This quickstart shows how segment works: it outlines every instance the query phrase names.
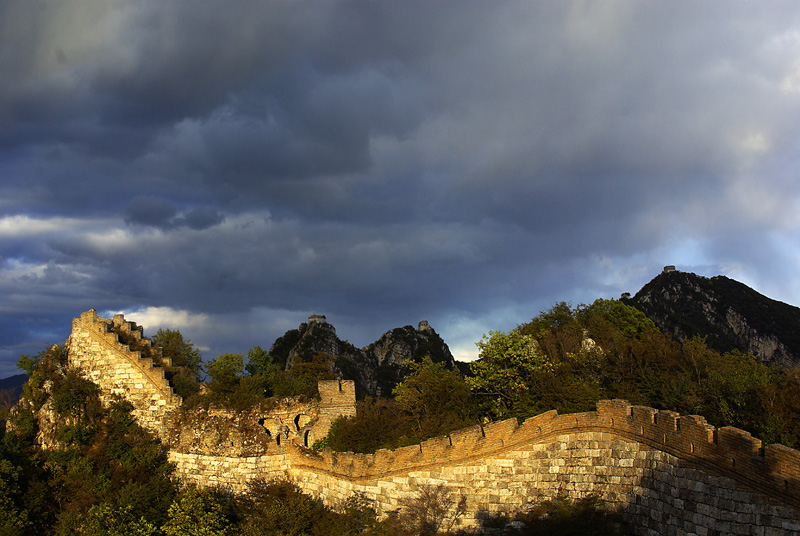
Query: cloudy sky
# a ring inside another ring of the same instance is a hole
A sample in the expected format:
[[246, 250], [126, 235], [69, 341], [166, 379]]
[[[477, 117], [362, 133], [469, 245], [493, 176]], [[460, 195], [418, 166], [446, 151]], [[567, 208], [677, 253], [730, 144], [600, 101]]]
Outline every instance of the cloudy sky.
[[727, 275], [781, 301], [800, 305], [800, 5], [796, 2], [456, 1], [395, 1], [136, 0], [0, 0], [0, 378], [14, 374], [17, 357], [66, 340], [72, 318], [93, 307], [105, 316], [123, 312], [152, 335], [160, 326], [180, 329], [208, 358], [265, 345], [312, 314], [325, 314], [342, 338], [362, 347], [393, 328], [428, 319], [460, 359], [475, 358], [475, 344], [487, 330], [508, 330], [561, 300], [577, 304], [636, 291], [668, 264], [706, 276]]

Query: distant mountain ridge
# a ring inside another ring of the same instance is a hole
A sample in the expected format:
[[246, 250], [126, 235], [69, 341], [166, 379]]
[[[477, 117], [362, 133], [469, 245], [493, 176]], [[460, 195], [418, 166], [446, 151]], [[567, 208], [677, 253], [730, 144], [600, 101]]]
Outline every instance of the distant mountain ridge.
[[666, 269], [630, 298], [621, 298], [624, 302], [637, 308], [650, 318], [662, 332], [669, 334], [681, 341], [696, 335], [706, 336], [708, 345], [718, 351], [724, 352], [736, 349], [757, 355], [761, 360], [787, 368], [800, 367], [800, 308], [766, 297], [746, 285], [724, 276], [708, 278], [687, 272]]
[[335, 372], [343, 379], [354, 380], [358, 396], [389, 396], [392, 390], [403, 378], [408, 371], [408, 362], [418, 362], [429, 356], [434, 362], [442, 362], [450, 369], [456, 368], [456, 362], [448, 346], [426, 321], [421, 321], [416, 329], [410, 325], [394, 329], [385, 333], [375, 342], [361, 349], [338, 338], [334, 327], [323, 315], [313, 315], [296, 329], [290, 330], [276, 340], [268, 352], [276, 363], [288, 370], [299, 360], [309, 360], [318, 353], [325, 353], [336, 357]]
[[0, 380], [0, 389], [9, 389], [18, 390], [21, 394], [22, 387], [27, 380], [28, 376], [24, 373], [5, 378]]
[[0, 380], [0, 407], [14, 405], [19, 399], [23, 392], [23, 387], [29, 376], [24, 373], [11, 376]]

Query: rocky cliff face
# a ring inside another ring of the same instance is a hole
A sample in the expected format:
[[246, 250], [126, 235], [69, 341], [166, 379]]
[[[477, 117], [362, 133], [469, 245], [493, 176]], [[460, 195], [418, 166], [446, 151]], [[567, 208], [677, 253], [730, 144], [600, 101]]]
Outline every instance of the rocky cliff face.
[[288, 331], [281, 337], [275, 341], [269, 351], [270, 355], [287, 370], [291, 369], [298, 360], [309, 360], [318, 353], [324, 353], [332, 356], [351, 355], [358, 353], [358, 349], [347, 341], [343, 341], [338, 338], [334, 326], [328, 323], [325, 316], [317, 315], [311, 315], [307, 323], [301, 323], [298, 329]]
[[789, 368], [800, 366], [800, 308], [770, 299], [743, 284], [723, 276], [707, 278], [691, 273], [675, 271], [665, 271], [643, 287], [633, 298], [622, 300], [641, 310], [665, 333], [671, 334], [680, 341], [695, 335], [706, 336], [709, 346], [722, 352], [736, 349], [757, 355], [761, 360]]
[[325, 353], [335, 357], [335, 371], [340, 378], [354, 380], [356, 384], [356, 391], [359, 396], [387, 396], [408, 371], [407, 364], [411, 361], [418, 362], [429, 356], [434, 362], [444, 362], [448, 368], [455, 368], [456, 364], [448, 346], [426, 321], [420, 322], [418, 328], [409, 325], [386, 332], [375, 342], [363, 348], [358, 348], [346, 341], [339, 339], [333, 326], [329, 324], [324, 316], [312, 315], [307, 323], [302, 323], [298, 329], [288, 331], [270, 347], [270, 356], [288, 370], [299, 360], [308, 360], [318, 353]]

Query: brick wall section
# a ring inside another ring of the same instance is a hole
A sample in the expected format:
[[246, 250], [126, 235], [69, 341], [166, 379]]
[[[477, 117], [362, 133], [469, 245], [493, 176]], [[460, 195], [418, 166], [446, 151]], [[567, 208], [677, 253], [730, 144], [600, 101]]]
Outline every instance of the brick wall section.
[[101, 388], [101, 398], [105, 404], [115, 395], [123, 396], [134, 405], [134, 414], [141, 425], [160, 437], [164, 436], [165, 428], [181, 404], [181, 397], [175, 394], [164, 376], [164, 369], [154, 366], [150, 357], [142, 357], [141, 352], [130, 350], [128, 346], [120, 344], [118, 335], [111, 330], [114, 325], [141, 339], [141, 331], [132, 323], [124, 322], [120, 314], [112, 320], [100, 318], [94, 309], [73, 320], [72, 333], [67, 342], [68, 355], [70, 364], [81, 369], [85, 375]]
[[[796, 535], [800, 529], [800, 515], [797, 509], [743, 486], [733, 478], [688, 465], [676, 456], [605, 431], [576, 431], [543, 435], [538, 442], [498, 449], [494, 454], [476, 455], [468, 459], [441, 457], [439, 463], [427, 463], [435, 453], [423, 454], [424, 446], [408, 447], [383, 456], [385, 473], [359, 477], [350, 476], [356, 464], [370, 457], [343, 453], [314, 453], [301, 448], [293, 448], [280, 455], [245, 458], [191, 455], [172, 452], [171, 457], [184, 481], [202, 485], [222, 485], [241, 490], [247, 481], [255, 477], [289, 479], [305, 491], [336, 507], [357, 491], [372, 500], [382, 514], [401, 508], [404, 500], [414, 496], [421, 485], [443, 484], [450, 490], [455, 502], [462, 496], [466, 498], [467, 515], [460, 523], [461, 528], [475, 526], [479, 517], [502, 514], [512, 514], [544, 500], [558, 497], [581, 498], [597, 492], [608, 507], [622, 513], [625, 519], [642, 536], [673, 534], [705, 534]], [[426, 441], [432, 451], [441, 450]]]
[[315, 441], [322, 439], [326, 436], [332, 422], [339, 416], [356, 416], [355, 395], [355, 385], [353, 380], [327, 380], [318, 382], [318, 388], [320, 395], [320, 401], [318, 418], [319, 422], [318, 426], [310, 432], [307, 444], [309, 446], [313, 445]]
[[446, 464], [369, 479], [350, 479], [291, 463], [290, 477], [303, 489], [321, 498], [328, 504], [340, 504], [353, 492], [362, 492], [377, 504], [383, 513], [401, 508], [404, 500], [413, 495], [420, 485], [441, 483], [453, 491], [454, 503], [461, 496], [466, 498], [468, 515], [460, 524], [464, 527], [477, 525], [476, 518], [517, 512], [544, 500], [558, 497], [581, 498], [596, 492], [608, 507], [619, 512], [638, 534], [649, 536], [672, 534], [712, 534], [710, 530], [719, 530], [718, 534], [796, 534], [800, 529], [797, 510], [770, 501], [767, 497], [741, 487], [731, 478], [712, 475], [696, 468], [686, 467], [674, 456], [604, 432], [579, 432], [552, 436], [546, 441], [460, 464]]
[[623, 513], [626, 520], [642, 535], [681, 534], [721, 534], [788, 535], [800, 532], [797, 486], [798, 452], [778, 445], [761, 449], [760, 443], [742, 431], [730, 428], [714, 429], [698, 416], [681, 417], [673, 412], [658, 411], [617, 400], [600, 402], [596, 412], [562, 415], [552, 411], [528, 419], [520, 426], [513, 420], [468, 428], [416, 445], [370, 455], [325, 451], [315, 452], [293, 444], [280, 455], [248, 459], [172, 454], [179, 476], [201, 485], [222, 484], [242, 490], [249, 479], [257, 477], [288, 478], [329, 505], [338, 506], [355, 492], [366, 494], [383, 514], [401, 507], [403, 500], [414, 495], [420, 485], [443, 483], [454, 495], [466, 497], [468, 513], [461, 526], [475, 526], [479, 517], [494, 514], [512, 514], [536, 502], [561, 496], [578, 499], [597, 492], [608, 506]]
[[521, 445], [538, 443], [557, 433], [580, 433], [586, 431], [603, 431], [672, 455], [688, 464], [713, 472], [729, 475], [739, 483], [793, 505], [800, 506], [800, 452], [780, 445], [772, 445], [762, 448], [761, 441], [752, 437], [749, 433], [730, 427], [716, 429], [699, 416], [680, 416], [673, 412], [631, 405], [621, 400], [599, 401], [597, 411], [576, 414], [560, 415], [552, 411], [528, 419], [519, 427], [514, 419], [491, 424], [482, 428], [477, 426], [456, 432], [449, 437], [431, 439], [419, 445], [390, 451], [383, 450], [371, 455], [325, 452], [319, 456], [308, 455], [305, 462], [314, 468], [354, 478], [367, 478], [396, 471], [412, 470], [448, 462], [462, 462], [486, 456]]
[[721, 534], [797, 534], [800, 530], [798, 491], [799, 452], [777, 444], [762, 448], [761, 442], [743, 431], [727, 427], [716, 430], [698, 416], [681, 417], [677, 413], [630, 405], [623, 400], [601, 401], [596, 412], [560, 415], [553, 411], [528, 419], [519, 427], [513, 419], [483, 427], [473, 427], [411, 447], [365, 455], [296, 449], [290, 463], [292, 477], [306, 490], [333, 504], [355, 491], [363, 492], [385, 510], [395, 509], [422, 482], [444, 483], [466, 498], [473, 519], [480, 512], [511, 513], [525, 507], [530, 502], [560, 496], [579, 498], [598, 492], [605, 502], [621, 511], [641, 534]]
[[223, 486], [238, 491], [245, 491], [247, 487], [247, 482], [256, 478], [273, 479], [285, 479], [289, 477], [290, 462], [285, 454], [277, 454], [245, 457], [220, 455], [216, 456], [182, 452], [170, 449], [169, 458], [176, 468], [175, 473], [183, 484], [194, 484], [201, 487], [214, 486]]

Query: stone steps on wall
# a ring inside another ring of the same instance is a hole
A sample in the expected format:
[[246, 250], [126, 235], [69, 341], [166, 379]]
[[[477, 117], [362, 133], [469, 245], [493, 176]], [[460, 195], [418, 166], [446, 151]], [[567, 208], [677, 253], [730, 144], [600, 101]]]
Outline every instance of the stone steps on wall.
[[96, 310], [89, 310], [73, 322], [73, 337], [79, 331], [100, 340], [110, 349], [125, 362], [129, 363], [135, 367], [158, 394], [153, 400], [152, 408], [166, 406], [163, 410], [159, 409], [154, 410], [161, 412], [179, 407], [182, 401], [181, 397], [175, 393], [165, 376], [165, 370], [161, 367], [154, 364], [152, 359], [137, 350], [131, 350], [130, 346], [120, 342], [118, 333], [112, 330], [112, 326], [122, 329], [130, 333], [138, 340], [148, 341], [143, 344], [149, 347], [149, 340], [142, 338], [142, 330], [133, 323], [125, 321], [123, 315], [116, 315], [112, 321], [98, 317]]

